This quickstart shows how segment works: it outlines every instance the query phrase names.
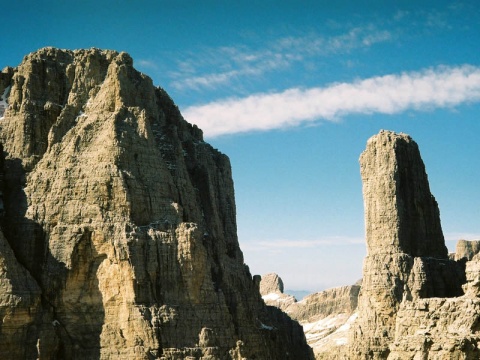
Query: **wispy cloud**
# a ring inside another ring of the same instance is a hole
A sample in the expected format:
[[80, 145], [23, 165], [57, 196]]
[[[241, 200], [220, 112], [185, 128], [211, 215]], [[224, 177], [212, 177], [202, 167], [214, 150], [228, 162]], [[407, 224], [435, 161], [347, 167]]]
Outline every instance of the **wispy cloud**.
[[300, 239], [296, 240], [282, 239], [255, 241], [242, 243], [242, 249], [250, 251], [267, 251], [276, 252], [296, 248], [304, 248], [302, 249], [315, 248], [325, 246], [339, 246], [357, 244], [364, 244], [365, 240], [361, 237], [333, 236], [319, 239], [309, 240], [302, 240]]
[[[192, 54], [191, 59], [184, 59], [179, 62], [177, 71], [171, 74], [175, 79], [170, 85], [177, 90], [194, 89], [194, 90], [209, 89], [228, 84], [235, 79], [258, 76], [269, 72], [288, 68], [296, 63], [317, 57], [349, 52], [356, 48], [369, 47], [377, 43], [391, 40], [392, 35], [389, 31], [379, 29], [370, 24], [362, 27], [355, 27], [334, 36], [325, 36], [317, 34], [310, 34], [298, 37], [284, 37], [262, 45], [260, 50], [243, 45], [210, 49]], [[212, 68], [219, 70], [211, 72]]]
[[140, 59], [136, 61], [136, 66], [137, 64], [139, 68], [151, 69], [156, 70], [158, 69], [158, 65], [153, 61], [144, 59]]
[[409, 109], [418, 110], [427, 110], [437, 108], [453, 107], [464, 102], [480, 101], [480, 67], [466, 65], [459, 67], [439, 67], [418, 72], [403, 73], [370, 78], [349, 83], [339, 83], [328, 86], [305, 89], [295, 88], [276, 93], [261, 93], [242, 98], [230, 98], [202, 105], [189, 107], [183, 111], [184, 117], [201, 128], [207, 137], [215, 137], [221, 135], [286, 128], [322, 121], [337, 121], [343, 116], [351, 114], [370, 114], [374, 113], [391, 114], [398, 113]]

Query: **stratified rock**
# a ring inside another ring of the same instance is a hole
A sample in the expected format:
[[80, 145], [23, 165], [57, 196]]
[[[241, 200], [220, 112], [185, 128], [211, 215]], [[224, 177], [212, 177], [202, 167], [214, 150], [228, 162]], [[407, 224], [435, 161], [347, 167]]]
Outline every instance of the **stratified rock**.
[[480, 298], [480, 254], [476, 254], [471, 260], [466, 262], [466, 267], [465, 271], [466, 275], [466, 283], [463, 287], [465, 292], [465, 297], [476, 298]]
[[390, 345], [388, 360], [421, 359], [461, 359], [474, 360], [480, 358], [480, 338], [479, 334], [480, 326], [480, 299], [470, 299], [464, 296], [456, 298], [439, 298], [419, 299], [415, 301], [402, 303], [396, 317], [396, 329], [394, 339]]
[[[9, 89], [0, 135], [5, 153], [4, 233], [12, 252], [5, 246], [6, 277], [27, 293], [12, 310], [18, 317], [9, 329], [2, 327], [0, 338], [13, 339], [8, 345], [1, 343], [0, 353], [21, 348], [30, 358], [95, 359], [235, 359], [246, 358], [269, 359], [308, 359], [312, 356], [300, 326], [277, 310], [265, 307], [244, 261], [237, 241], [233, 182], [228, 158], [203, 141], [201, 130], [187, 123], [164, 90], [153, 86], [150, 79], [133, 68], [133, 61], [128, 54], [95, 49], [70, 51], [46, 48], [26, 56], [20, 66], [1, 75], [0, 86]], [[26, 308], [31, 309], [29, 316], [23, 314]]]
[[447, 258], [448, 254], [441, 227], [437, 202], [430, 192], [427, 175], [416, 143], [407, 134], [398, 134], [382, 130], [379, 134], [369, 139], [367, 143], [367, 147], [360, 157], [360, 162], [365, 210], [365, 221], [367, 248], [368, 255], [404, 253], [415, 257], [428, 256], [439, 258]]
[[469, 261], [477, 254], [480, 253], [480, 240], [476, 240], [471, 241], [465, 240], [459, 240], [457, 243], [454, 257], [456, 261], [457, 260], [465, 259]]
[[351, 315], [356, 310], [358, 301], [358, 296], [361, 286], [355, 285], [329, 289], [306, 296], [302, 301], [292, 304], [288, 309], [287, 313], [302, 323], [309, 322], [314, 322], [332, 315], [343, 314]]
[[425, 168], [420, 156], [417, 144], [407, 135], [384, 131], [368, 140], [367, 147], [360, 157], [361, 172], [363, 184], [367, 253], [364, 263], [362, 288], [359, 299], [359, 316], [354, 326], [350, 341], [352, 358], [386, 359], [390, 352], [389, 346], [396, 338], [396, 317], [402, 303], [422, 298], [459, 296], [463, 294], [461, 286], [465, 281], [464, 264], [449, 260], [440, 223], [438, 206], [430, 191]]
[[35, 353], [30, 350], [37, 344], [29, 335], [36, 321], [41, 314], [41, 292], [37, 283], [24, 267], [19, 263], [4, 236], [0, 230], [0, 304], [1, 332], [0, 341], [1, 357], [5, 359], [22, 359], [35, 358]]
[[265, 275], [264, 274], [261, 278], [260, 287], [260, 293], [262, 296], [266, 295], [270, 293], [284, 293], [284, 285], [282, 280], [277, 274], [273, 273], [269, 273]]
[[277, 274], [271, 273], [261, 277], [260, 287], [262, 297], [266, 304], [281, 309], [293, 319], [297, 320], [302, 326], [306, 336], [308, 344], [312, 347], [316, 359], [335, 359], [336, 355], [345, 354], [345, 349], [341, 347], [347, 342], [349, 326], [355, 320], [358, 297], [360, 285], [345, 286], [326, 290], [306, 296], [302, 301], [297, 302], [294, 297], [283, 293], [283, 282]]
[[356, 319], [357, 315], [356, 311], [360, 286], [358, 285], [351, 285], [330, 289], [309, 295], [302, 300], [289, 306], [286, 310], [289, 316], [298, 321], [303, 327], [308, 343], [314, 351], [315, 359], [337, 359], [341, 355], [345, 355], [344, 345], [348, 342], [348, 331], [352, 322]]

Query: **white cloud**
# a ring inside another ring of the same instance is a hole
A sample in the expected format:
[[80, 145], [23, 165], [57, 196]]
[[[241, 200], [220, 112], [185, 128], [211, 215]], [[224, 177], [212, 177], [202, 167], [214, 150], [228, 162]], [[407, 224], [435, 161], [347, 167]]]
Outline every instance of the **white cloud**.
[[[389, 31], [380, 30], [371, 24], [367, 26], [351, 28], [343, 33], [328, 37], [317, 34], [311, 34], [299, 37], [284, 37], [262, 45], [259, 50], [244, 45], [206, 49], [191, 55], [191, 59], [182, 60], [178, 62], [178, 70], [171, 74], [175, 79], [170, 85], [177, 90], [191, 89], [198, 90], [205, 88], [210, 89], [231, 83], [232, 80], [258, 76], [270, 72], [288, 68], [293, 64], [309, 59], [336, 54], [349, 52], [354, 49], [364, 47], [369, 47], [377, 43], [391, 40], [392, 36]], [[211, 72], [211, 68], [220, 69], [215, 72]]]
[[147, 69], [151, 69], [156, 70], [158, 69], [158, 67], [156, 63], [152, 61], [143, 59], [139, 59], [141, 60], [137, 60], [136, 63], [138, 66], [139, 67]]
[[[229, 83], [233, 80], [242, 78], [246, 76], [257, 76], [270, 71], [288, 67], [294, 59], [293, 55], [286, 53], [274, 52], [270, 49], [255, 51], [241, 47], [223, 47], [216, 49], [212, 49], [201, 54], [197, 54], [195, 59], [182, 61], [178, 71], [172, 74], [175, 79], [170, 85], [177, 90], [191, 89], [195, 90], [215, 88]], [[221, 70], [216, 72], [209, 72], [211, 68], [216, 68]], [[187, 68], [187, 72], [182, 70]]]
[[277, 93], [261, 93], [242, 98], [231, 98], [217, 101], [203, 105], [189, 107], [182, 112], [186, 120], [199, 126], [208, 137], [255, 131], [263, 131], [310, 124], [320, 121], [338, 121], [340, 117], [352, 114], [370, 114], [374, 113], [391, 114], [398, 113], [409, 109], [422, 110], [450, 107], [466, 102], [480, 101], [480, 67], [466, 65], [458, 67], [440, 67], [422, 71], [375, 77], [348, 83], [339, 83], [324, 87], [318, 87], [306, 89], [294, 88]]

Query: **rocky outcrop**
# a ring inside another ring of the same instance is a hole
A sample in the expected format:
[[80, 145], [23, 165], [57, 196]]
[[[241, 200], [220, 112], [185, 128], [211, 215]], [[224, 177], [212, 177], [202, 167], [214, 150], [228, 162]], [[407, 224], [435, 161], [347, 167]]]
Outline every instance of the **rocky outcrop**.
[[132, 60], [127, 54], [95, 49], [71, 51], [46, 48], [27, 56], [17, 68], [4, 70], [0, 79], [0, 93], [5, 94], [7, 106], [1, 120], [0, 139], [4, 146], [5, 161], [4, 194], [5, 213], [2, 226], [5, 238], [0, 236], [1, 296], [0, 310], [5, 314], [0, 336], [1, 358], [78, 359], [310, 359], [311, 353], [300, 326], [279, 311], [265, 306], [246, 265], [237, 240], [233, 183], [228, 158], [203, 141], [201, 130], [187, 123], [164, 90], [153, 86], [150, 78], [134, 70]]
[[460, 260], [465, 259], [468, 261], [472, 260], [472, 259], [476, 254], [480, 253], [480, 240], [476, 240], [471, 241], [465, 240], [459, 240], [456, 245], [456, 249], [454, 257], [455, 260]]
[[283, 294], [284, 292], [284, 285], [282, 280], [277, 274], [273, 273], [268, 273], [268, 274], [261, 276], [260, 287], [260, 293], [262, 296], [266, 295], [270, 293], [279, 293]]
[[448, 254], [445, 244], [441, 227], [437, 202], [430, 192], [427, 175], [417, 145], [408, 135], [395, 133], [387, 131], [383, 131], [368, 140], [366, 150], [361, 154], [360, 162], [365, 210], [365, 225], [368, 256], [389, 253], [404, 253], [416, 257], [428, 256], [438, 258], [447, 258]]
[[357, 315], [356, 310], [360, 285], [352, 285], [329, 289], [309, 295], [299, 302], [293, 304], [286, 309], [287, 313], [294, 319], [298, 321], [303, 327], [308, 343], [314, 351], [315, 359], [332, 359], [332, 353], [341, 354], [343, 349], [348, 339], [348, 332], [352, 322], [356, 319]]
[[297, 301], [294, 296], [290, 295], [284, 293], [284, 285], [282, 279], [275, 273], [270, 273], [262, 276], [259, 283], [259, 287], [260, 293], [266, 305], [273, 306], [278, 308], [288, 313], [287, 309], [291, 305]]
[[[421, 359], [464, 359], [471, 360], [480, 358], [480, 265], [479, 242], [459, 240], [454, 257], [448, 255], [441, 229], [438, 206], [430, 191], [426, 172], [416, 143], [407, 135], [382, 131], [369, 140], [360, 160], [364, 196], [367, 255], [365, 259], [361, 286], [337, 288], [308, 296], [304, 300], [283, 306], [285, 295], [273, 286], [264, 286], [273, 292], [269, 294], [262, 294], [265, 301], [280, 308], [302, 324], [308, 341], [314, 350], [316, 359], [386, 359], [390, 360]], [[269, 275], [266, 282], [270, 285], [276, 277]]]
[[[449, 259], [442, 234], [437, 203], [430, 192], [426, 172], [416, 144], [408, 135], [382, 131], [368, 141], [366, 150], [362, 153], [360, 160], [364, 199], [367, 253], [364, 263], [362, 289], [359, 297], [358, 318], [351, 331], [349, 342], [349, 358], [387, 359], [447, 358], [445, 354], [469, 358], [470, 351], [462, 350], [462, 344], [477, 344], [476, 322], [480, 320], [477, 299], [455, 298], [463, 295], [462, 285], [466, 282], [464, 261], [455, 262]], [[468, 317], [462, 329], [458, 319]], [[449, 309], [458, 306], [453, 316]], [[444, 339], [451, 338], [453, 343]], [[471, 350], [476, 354], [478, 350]]]
[[360, 285], [347, 286], [330, 289], [309, 295], [302, 300], [298, 302], [293, 296], [283, 293], [283, 282], [279, 276], [274, 273], [270, 273], [261, 277], [260, 286], [261, 294], [263, 299], [267, 305], [274, 306], [282, 310], [292, 318], [298, 321], [302, 326], [306, 336], [308, 344], [312, 347], [316, 359], [327, 359], [331, 358], [331, 354], [338, 351], [338, 348], [345, 344], [348, 334], [348, 330], [350, 325], [356, 317], [355, 311], [357, 307], [357, 303]]

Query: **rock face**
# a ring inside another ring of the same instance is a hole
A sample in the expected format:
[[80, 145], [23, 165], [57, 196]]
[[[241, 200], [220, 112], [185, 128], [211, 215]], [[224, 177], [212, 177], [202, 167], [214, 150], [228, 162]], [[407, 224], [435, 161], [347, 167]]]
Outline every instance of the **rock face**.
[[360, 157], [360, 163], [364, 197], [366, 237], [368, 256], [384, 253], [404, 253], [416, 257], [429, 256], [439, 258], [447, 258], [448, 253], [444, 240], [440, 222], [438, 206], [430, 191], [424, 164], [421, 158], [417, 144], [407, 135], [384, 131], [368, 140], [366, 149]]
[[348, 358], [369, 359], [423, 359], [470, 358], [471, 354], [478, 356], [477, 339], [477, 322], [480, 318], [478, 299], [464, 299], [462, 285], [466, 282], [464, 261], [449, 260], [441, 228], [437, 203], [430, 192], [426, 173], [416, 143], [407, 135], [383, 131], [368, 141], [366, 150], [362, 153], [360, 160], [365, 208], [367, 255], [364, 262], [362, 287], [359, 299], [358, 318], [353, 327], [349, 341], [350, 351]]
[[316, 359], [330, 359], [332, 352], [337, 352], [339, 346], [343, 345], [346, 341], [350, 324], [356, 317], [355, 309], [356, 311], [360, 285], [345, 286], [326, 290], [306, 296], [302, 301], [298, 302], [293, 296], [283, 293], [283, 282], [279, 276], [274, 273], [269, 273], [261, 277], [260, 288], [262, 297], [267, 305], [274, 306], [282, 310], [292, 318], [298, 321], [302, 326], [306, 336], [308, 344], [312, 347]]
[[46, 48], [26, 56], [17, 69], [7, 68], [0, 74], [0, 93], [5, 104], [0, 122], [0, 139], [4, 147], [4, 214], [0, 239], [0, 311], [4, 320], [0, 330], [0, 352], [5, 359], [33, 358], [50, 359], [310, 359], [312, 355], [299, 325], [277, 310], [264, 306], [241, 252], [236, 235], [235, 202], [229, 159], [203, 141], [201, 130], [187, 123], [164, 90], [153, 86], [150, 78], [134, 70], [132, 60], [127, 54], [94, 49], [71, 51]]
[[287, 313], [289, 306], [297, 301], [294, 296], [290, 295], [284, 293], [284, 285], [282, 279], [275, 273], [271, 273], [261, 276], [259, 286], [260, 293], [266, 305], [271, 306], [278, 308]]
[[407, 135], [383, 131], [369, 140], [360, 160], [365, 208], [367, 255], [364, 261], [362, 285], [332, 289], [308, 296], [300, 302], [286, 302], [286, 295], [273, 285], [275, 276], [267, 275], [264, 289], [269, 289], [270, 293], [262, 295], [266, 303], [280, 308], [302, 324], [309, 344], [314, 349], [315, 359], [342, 360], [360, 359], [417, 360], [433, 359], [437, 360], [458, 359], [472, 360], [480, 358], [480, 241], [459, 241], [453, 258], [448, 255], [441, 228], [438, 206], [430, 191], [425, 168], [416, 143]]
[[472, 260], [473, 257], [480, 252], [480, 240], [472, 241], [462, 240], [457, 241], [456, 250], [454, 257], [455, 260], [460, 260], [465, 258], [468, 261]]
[[260, 293], [262, 296], [266, 295], [270, 293], [278, 293], [283, 294], [284, 292], [284, 285], [282, 280], [277, 274], [273, 273], [269, 273], [269, 274], [264, 275], [261, 277], [260, 286]]

